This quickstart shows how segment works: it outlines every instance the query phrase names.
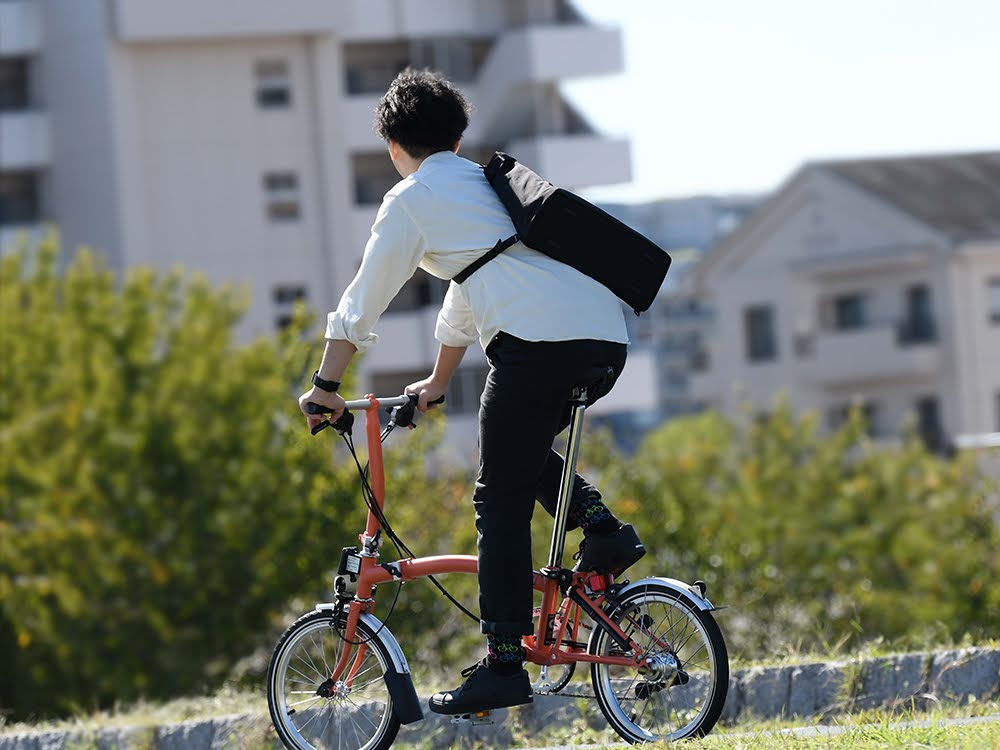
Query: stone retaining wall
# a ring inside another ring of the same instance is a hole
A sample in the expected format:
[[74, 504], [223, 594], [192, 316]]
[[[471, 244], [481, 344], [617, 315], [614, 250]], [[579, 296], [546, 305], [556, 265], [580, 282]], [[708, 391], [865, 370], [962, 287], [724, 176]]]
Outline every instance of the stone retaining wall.
[[[975, 648], [927, 653], [908, 654], [860, 660], [750, 668], [734, 672], [722, 720], [730, 722], [747, 718], [822, 717], [841, 712], [893, 706], [912, 706], [920, 710], [937, 703], [1000, 699], [1000, 649]], [[279, 747], [266, 716], [231, 716], [154, 726], [0, 734], [0, 750], [227, 750], [231, 748]], [[472, 739], [501, 748], [512, 745], [514, 721], [520, 737], [551, 725], [602, 727], [606, 725], [595, 702], [556, 696], [537, 696], [533, 705], [516, 709], [508, 721], [505, 711], [497, 711], [495, 725], [479, 727], [458, 726], [430, 713], [425, 721], [401, 729], [397, 741], [445, 749]], [[581, 681], [570, 685], [574, 693], [589, 689], [589, 684]]]

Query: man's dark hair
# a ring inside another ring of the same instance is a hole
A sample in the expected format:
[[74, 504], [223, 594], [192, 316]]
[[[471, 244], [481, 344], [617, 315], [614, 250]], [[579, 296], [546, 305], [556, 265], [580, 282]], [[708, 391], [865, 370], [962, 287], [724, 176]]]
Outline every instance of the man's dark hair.
[[398, 74], [376, 107], [375, 131], [381, 138], [399, 143], [412, 158], [423, 158], [438, 151], [452, 150], [468, 126], [470, 106], [462, 93], [441, 75], [430, 71], [407, 68]]

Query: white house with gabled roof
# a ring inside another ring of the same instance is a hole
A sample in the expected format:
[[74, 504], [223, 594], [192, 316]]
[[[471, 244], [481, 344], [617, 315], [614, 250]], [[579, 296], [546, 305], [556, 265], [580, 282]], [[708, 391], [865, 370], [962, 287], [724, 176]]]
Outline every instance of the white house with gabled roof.
[[1000, 152], [813, 163], [803, 167], [701, 262], [692, 277], [692, 287], [712, 304], [716, 314], [715, 328], [692, 379], [692, 394], [702, 405], [735, 414], [747, 398], [763, 411], [783, 392], [795, 408], [820, 410], [831, 429], [841, 421], [852, 402], [864, 405], [875, 437], [893, 437], [910, 417], [931, 445], [943, 449], [956, 444], [960, 435], [1000, 432]]

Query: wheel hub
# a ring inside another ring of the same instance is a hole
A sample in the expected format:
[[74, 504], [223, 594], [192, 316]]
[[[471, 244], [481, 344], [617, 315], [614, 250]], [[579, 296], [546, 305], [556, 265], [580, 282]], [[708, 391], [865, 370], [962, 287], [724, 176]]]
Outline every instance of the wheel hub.
[[655, 683], [666, 682], [673, 678], [677, 674], [680, 669], [680, 665], [676, 657], [668, 653], [654, 655], [647, 657], [644, 663], [640, 666], [638, 671], [642, 674], [646, 681]]
[[346, 682], [341, 680], [335, 681], [328, 677], [316, 690], [316, 695], [325, 698], [330, 699], [345, 698], [350, 692], [350, 688]]

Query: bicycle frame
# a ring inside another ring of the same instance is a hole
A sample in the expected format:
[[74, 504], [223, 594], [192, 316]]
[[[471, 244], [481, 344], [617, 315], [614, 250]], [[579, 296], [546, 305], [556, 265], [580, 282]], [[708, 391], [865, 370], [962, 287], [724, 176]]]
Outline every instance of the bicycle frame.
[[[545, 666], [583, 662], [592, 662], [628, 666], [642, 665], [643, 649], [603, 612], [605, 596], [598, 591], [607, 589], [613, 579], [609, 576], [572, 572], [561, 568], [569, 494], [574, 474], [586, 397], [586, 389], [574, 391], [569, 439], [548, 566], [534, 572], [533, 588], [543, 594], [536, 633], [522, 638], [528, 661]], [[379, 584], [414, 580], [431, 575], [454, 573], [477, 574], [478, 557], [467, 555], [448, 555], [414, 558], [379, 564], [375, 539], [380, 527], [378, 519], [369, 510], [365, 531], [361, 536], [360, 561], [355, 594], [348, 607], [344, 636], [348, 642], [355, 643], [357, 623], [363, 613], [371, 613], [374, 607], [373, 588]], [[379, 408], [401, 406], [407, 402], [407, 397], [379, 399], [369, 394], [365, 399], [347, 402], [347, 409], [365, 411], [370, 486], [379, 509], [385, 508], [385, 478], [378, 412]], [[579, 640], [583, 611], [596, 622], [596, 626], [606, 629], [625, 651], [631, 650], [633, 656], [595, 655], [586, 653], [586, 644]], [[331, 681], [341, 680], [353, 652], [357, 654], [343, 682], [351, 684], [366, 654], [367, 646], [361, 642], [356, 653], [346, 647], [332, 670]], [[648, 627], [639, 622], [632, 622], [637, 629], [646, 632]]]

